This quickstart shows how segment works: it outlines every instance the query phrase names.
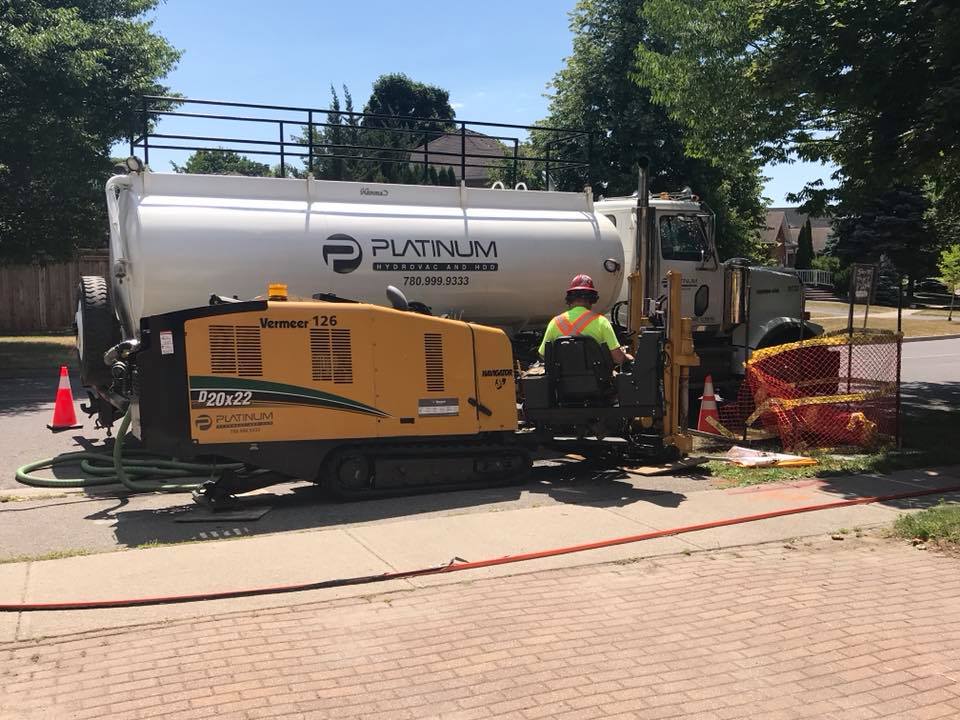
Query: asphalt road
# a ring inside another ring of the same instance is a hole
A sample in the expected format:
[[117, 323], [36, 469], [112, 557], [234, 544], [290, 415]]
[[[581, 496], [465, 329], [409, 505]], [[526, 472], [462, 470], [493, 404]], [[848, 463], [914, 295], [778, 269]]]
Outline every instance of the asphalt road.
[[953, 410], [960, 409], [960, 339], [946, 339], [944, 340], [909, 342], [903, 344], [901, 374], [903, 400], [908, 407], [920, 408], [922, 407]]
[[[943, 383], [960, 382], [960, 338], [940, 340], [912, 342], [904, 343], [902, 357], [902, 382]], [[960, 322], [958, 322], [958, 332], [960, 332]]]

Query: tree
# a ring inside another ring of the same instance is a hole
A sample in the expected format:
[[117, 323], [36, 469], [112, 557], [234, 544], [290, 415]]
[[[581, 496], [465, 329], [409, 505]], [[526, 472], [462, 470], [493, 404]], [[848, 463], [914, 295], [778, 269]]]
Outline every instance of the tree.
[[916, 280], [929, 274], [935, 264], [935, 239], [926, 220], [929, 204], [924, 194], [917, 188], [895, 186], [863, 205], [861, 212], [841, 217], [835, 224], [836, 238], [830, 251], [847, 265], [859, 261], [879, 262], [882, 256], [887, 256], [898, 271], [909, 277], [908, 296], [912, 301], [913, 285]]
[[901, 274], [887, 254], [882, 254], [879, 259], [874, 299], [877, 304], [889, 306], [895, 306], [899, 305], [902, 286]]
[[180, 173], [185, 173], [219, 175], [235, 175], [269, 177], [275, 175], [269, 164], [257, 162], [230, 150], [218, 149], [210, 150], [200, 150], [193, 153], [182, 167], [171, 162], [174, 171]]
[[948, 321], [952, 321], [952, 316], [955, 298], [960, 289], [960, 244], [955, 244], [941, 251], [938, 267], [941, 281], [948, 287], [951, 295], [950, 309], [948, 315]]
[[[597, 194], [612, 195], [629, 194], [636, 190], [636, 166], [643, 155], [651, 157], [651, 190], [678, 190], [688, 185], [711, 205], [717, 214], [717, 233], [723, 255], [752, 255], [764, 215], [760, 195], [759, 165], [746, 153], [695, 157], [686, 151], [685, 129], [653, 100], [650, 90], [633, 76], [638, 48], [661, 48], [662, 41], [651, 29], [641, 13], [645, 0], [580, 0], [569, 18], [574, 37], [573, 52], [563, 69], [554, 76], [548, 116], [541, 124], [554, 127], [571, 127], [593, 131], [592, 165], [588, 174]], [[536, 156], [543, 157], [547, 141], [567, 157], [586, 156], [585, 139], [581, 136], [565, 141], [550, 132], [532, 133]], [[552, 178], [559, 189], [580, 190], [588, 178], [572, 172], [553, 172]]]
[[811, 222], [808, 216], [798, 236], [798, 249], [795, 261], [795, 267], [798, 269], [810, 269], [814, 257]]
[[364, 118], [362, 125], [370, 127], [416, 129], [420, 130], [424, 129], [423, 119], [436, 121], [425, 126], [434, 131], [442, 131], [452, 128], [452, 121], [455, 117], [455, 112], [449, 102], [449, 92], [436, 86], [428, 85], [413, 80], [403, 73], [381, 74], [374, 83], [371, 95], [363, 109], [364, 113], [392, 116], [388, 118]]
[[718, 154], [748, 150], [764, 161], [789, 162], [795, 158], [835, 163], [832, 187], [813, 181], [789, 197], [811, 214], [829, 213], [839, 217], [837, 254], [843, 261], [874, 260], [885, 254], [907, 278], [911, 297], [914, 281], [930, 272], [940, 246], [960, 231], [960, 91], [960, 5], [950, 0], [817, 0], [647, 0], [644, 15], [666, 42], [662, 49], [641, 49], [639, 76], [653, 88], [653, 95], [687, 131], [689, 150]]
[[[641, 49], [639, 76], [653, 88], [653, 94], [688, 131], [688, 142], [695, 151], [722, 155], [749, 149], [764, 161], [815, 160], [837, 163], [834, 188], [812, 182], [796, 195], [814, 215], [822, 213], [828, 203], [839, 202], [849, 214], [876, 200], [893, 179], [906, 186], [920, 186], [924, 178], [939, 176], [946, 164], [960, 156], [960, 128], [954, 119], [960, 114], [960, 61], [955, 50], [960, 40], [960, 5], [950, 0], [903, 2], [896, 0], [689, 0], [648, 0], [643, 14], [665, 41], [663, 48]], [[955, 172], [941, 184], [958, 188]]]
[[[402, 74], [389, 74], [378, 77], [363, 112], [382, 115], [390, 117], [362, 117], [354, 111], [352, 96], [347, 86], [343, 85], [344, 105], [342, 110], [337, 90], [331, 86], [331, 102], [325, 126], [313, 127], [313, 155], [312, 172], [317, 178], [413, 184], [424, 182], [422, 167], [419, 171], [407, 163], [410, 151], [430, 139], [434, 139], [453, 126], [451, 121], [455, 114], [449, 103], [449, 94], [446, 90], [414, 81]], [[305, 147], [309, 145], [309, 135], [305, 126], [301, 133], [291, 139]], [[439, 184], [439, 175], [435, 178], [428, 173], [427, 183]], [[356, 150], [361, 145], [377, 150]], [[304, 159], [304, 169], [310, 166]]]
[[418, 82], [401, 73], [383, 74], [374, 82], [371, 95], [363, 109], [364, 113], [390, 117], [364, 117], [361, 123], [363, 144], [383, 148], [370, 154], [379, 162], [367, 163], [366, 173], [372, 177], [359, 179], [372, 179], [379, 176], [385, 182], [418, 183], [416, 174], [405, 162], [410, 150], [435, 139], [454, 127], [455, 112], [450, 104], [448, 90]]
[[128, 135], [131, 114], [143, 94], [167, 95], [170, 90], [159, 82], [173, 67], [181, 54], [151, 30], [151, 23], [142, 18], [159, 3], [155, 0], [114, 0], [110, 2], [69, 3], [57, 0], [22, 0], [0, 5], [0, 175], [0, 260], [19, 262], [68, 258], [77, 247], [103, 244], [108, 233], [102, 187], [114, 168], [108, 151], [113, 143]]

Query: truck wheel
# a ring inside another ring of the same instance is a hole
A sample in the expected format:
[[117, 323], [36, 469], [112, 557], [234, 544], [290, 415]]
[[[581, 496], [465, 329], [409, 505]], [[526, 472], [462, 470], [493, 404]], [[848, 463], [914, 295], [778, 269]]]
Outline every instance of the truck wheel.
[[100, 276], [82, 276], [78, 288], [78, 301], [76, 317], [76, 335], [82, 385], [93, 387], [109, 387], [112, 383], [111, 371], [103, 361], [103, 354], [120, 341], [120, 330], [110, 302], [107, 280]]

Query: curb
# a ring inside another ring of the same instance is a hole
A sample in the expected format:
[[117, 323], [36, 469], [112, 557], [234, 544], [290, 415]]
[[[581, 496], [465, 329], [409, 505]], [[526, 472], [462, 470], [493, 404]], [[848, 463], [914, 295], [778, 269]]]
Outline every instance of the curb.
[[930, 341], [941, 340], [960, 339], [960, 332], [955, 334], [935, 336], [920, 336], [904, 337], [902, 341], [905, 343], [909, 342]]

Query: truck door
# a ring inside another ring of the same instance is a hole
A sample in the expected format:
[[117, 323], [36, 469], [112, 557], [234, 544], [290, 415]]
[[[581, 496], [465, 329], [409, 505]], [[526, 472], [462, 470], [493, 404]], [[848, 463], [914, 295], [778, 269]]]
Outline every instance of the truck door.
[[711, 218], [708, 214], [692, 212], [687, 213], [658, 211], [656, 218], [656, 240], [659, 248], [658, 259], [662, 294], [667, 290], [666, 273], [671, 270], [682, 272], [683, 300], [682, 316], [693, 318], [694, 325], [719, 325], [722, 320], [723, 288], [723, 274], [712, 236]]

